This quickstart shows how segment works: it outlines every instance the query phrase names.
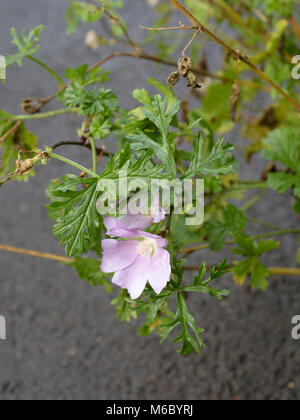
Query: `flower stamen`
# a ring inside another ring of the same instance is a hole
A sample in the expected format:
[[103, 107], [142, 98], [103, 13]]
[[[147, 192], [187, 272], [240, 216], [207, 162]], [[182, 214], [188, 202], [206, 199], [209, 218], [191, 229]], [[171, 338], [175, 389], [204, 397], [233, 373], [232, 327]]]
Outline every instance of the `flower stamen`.
[[146, 238], [138, 245], [137, 249], [138, 253], [143, 256], [149, 256], [153, 257], [158, 247], [157, 241], [154, 239], [149, 238]]

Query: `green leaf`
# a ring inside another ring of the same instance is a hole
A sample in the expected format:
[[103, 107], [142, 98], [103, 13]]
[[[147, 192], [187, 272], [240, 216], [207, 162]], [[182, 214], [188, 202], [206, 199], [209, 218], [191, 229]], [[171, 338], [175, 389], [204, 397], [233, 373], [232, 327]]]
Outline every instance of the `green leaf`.
[[52, 188], [51, 194], [52, 202], [48, 207], [53, 214], [60, 212], [63, 214], [57, 218], [57, 222], [53, 228], [53, 232], [59, 239], [61, 244], [66, 246], [66, 255], [71, 257], [76, 255], [80, 255], [96, 246], [101, 239], [99, 235], [99, 227], [101, 220], [100, 216], [97, 212], [96, 207], [96, 203], [98, 195], [97, 188], [98, 178], [86, 178], [86, 179], [71, 177], [68, 176]]
[[245, 234], [240, 234], [235, 237], [236, 242], [239, 246], [239, 248], [233, 248], [232, 251], [237, 254], [245, 256], [262, 256], [266, 252], [271, 251], [278, 248], [279, 243], [271, 239], [265, 241], [261, 239], [256, 243], [249, 235]]
[[247, 219], [243, 212], [239, 210], [233, 205], [229, 205], [222, 209], [222, 220], [215, 219], [211, 219], [208, 223], [206, 229], [209, 235], [210, 245], [212, 250], [216, 251], [220, 251], [224, 246], [225, 241], [229, 234], [233, 236], [241, 232], [245, 229], [246, 225]]
[[269, 187], [280, 194], [284, 193], [289, 190], [292, 186], [294, 186], [297, 180], [296, 176], [292, 174], [280, 173], [270, 173], [268, 176], [268, 183]]
[[189, 167], [185, 173], [182, 178], [185, 179], [189, 178], [193, 178], [200, 174], [204, 176], [212, 176], [218, 178], [220, 174], [227, 174], [231, 172], [233, 168], [232, 161], [228, 162], [227, 160], [230, 152], [235, 149], [230, 145], [225, 145], [223, 148], [223, 139], [220, 139], [213, 147], [209, 156], [206, 158], [203, 157], [203, 148], [205, 140], [200, 132], [198, 139], [194, 141], [193, 146], [193, 155], [192, 160]]
[[150, 105], [152, 105], [153, 99], [149, 93], [144, 89], [137, 89], [133, 91], [133, 98], [137, 100], [139, 102], [143, 104]]
[[162, 163], [167, 164], [168, 164], [168, 154], [164, 147], [152, 139], [151, 138], [141, 131], [139, 132], [141, 133], [134, 135], [136, 134], [128, 135], [127, 138], [132, 141], [131, 146], [132, 150], [136, 151], [145, 150], [152, 150], [155, 155], [159, 158]]
[[103, 83], [109, 80], [110, 72], [103, 72], [102, 67], [97, 67], [89, 71], [88, 72], [89, 66], [85, 64], [77, 68], [70, 68], [66, 69], [65, 74], [65, 78], [68, 78], [72, 82], [76, 82], [83, 86], [87, 86], [100, 83]]
[[204, 279], [207, 269], [204, 262], [199, 269], [198, 274], [194, 278], [194, 284], [191, 286], [184, 286], [183, 289], [188, 292], [199, 292], [210, 295], [216, 297], [221, 300], [225, 297], [229, 296], [230, 292], [227, 290], [219, 290], [213, 288], [207, 285], [216, 279], [221, 277], [230, 271], [230, 267], [227, 262], [225, 258], [221, 263], [214, 267], [210, 268], [210, 276], [205, 282]]
[[169, 133], [169, 128], [176, 115], [180, 108], [180, 101], [176, 101], [172, 105], [168, 106], [168, 98], [162, 99], [160, 95], [156, 95], [151, 104], [146, 104], [141, 110], [144, 117], [152, 123], [155, 128], [151, 130], [152, 137], [139, 129], [138, 134], [128, 134], [127, 138], [133, 142], [131, 145], [132, 149], [136, 151], [145, 150], [152, 150], [161, 161], [161, 162], [165, 164], [169, 170], [169, 176], [175, 178], [177, 173], [174, 155], [174, 133]]
[[141, 178], [147, 181], [151, 182], [151, 179], [163, 179], [167, 177], [164, 171], [165, 167], [164, 165], [154, 165], [151, 160], [153, 152], [149, 151], [142, 153], [137, 159], [132, 153], [129, 144], [126, 144], [124, 148], [119, 150], [108, 162], [105, 170], [100, 175], [100, 179], [109, 179], [118, 181], [122, 178], [122, 174], [124, 171], [124, 175], [129, 180]]
[[267, 278], [271, 275], [266, 266], [260, 261], [260, 257], [265, 253], [278, 248], [279, 243], [271, 239], [266, 241], [261, 239], [257, 244], [249, 235], [242, 234], [236, 237], [236, 241], [240, 248], [235, 248], [231, 250], [235, 253], [248, 257], [244, 260], [239, 262], [235, 262], [232, 271], [234, 274], [236, 283], [242, 285], [248, 276], [250, 277], [250, 286], [254, 288], [258, 288], [264, 291], [268, 286]]
[[189, 292], [199, 292], [218, 298], [219, 300], [223, 300], [224, 297], [228, 297], [230, 294], [231, 293], [227, 290], [221, 290], [215, 289], [209, 286], [199, 285], [195, 286], [184, 286], [183, 289], [184, 291]]
[[78, 108], [78, 113], [89, 117], [94, 116], [100, 114], [108, 116], [111, 116], [113, 113], [118, 111], [118, 100], [111, 90], [100, 89], [96, 88], [92, 90], [88, 90], [78, 82], [74, 82], [68, 86], [64, 94], [64, 100], [68, 109]]
[[111, 129], [112, 125], [110, 118], [104, 118], [100, 115], [94, 118], [90, 126], [90, 132], [92, 136], [96, 139], [103, 139], [107, 138], [110, 134]]
[[15, 45], [18, 49], [18, 53], [11, 55], [6, 55], [6, 65], [7, 67], [15, 63], [22, 67], [22, 62], [25, 57], [32, 56], [38, 51], [39, 47], [38, 41], [39, 43], [40, 36], [45, 26], [41, 25], [30, 30], [26, 36], [24, 29], [19, 35], [15, 28], [11, 29], [12, 40], [11, 43]]
[[122, 321], [126, 322], [130, 322], [132, 320], [130, 319], [135, 319], [137, 318], [137, 314], [135, 304], [128, 302], [129, 296], [127, 290], [123, 289], [118, 297], [114, 299], [111, 303], [111, 305], [116, 305], [116, 310], [117, 318]]
[[292, 128], [285, 127], [281, 127], [269, 133], [264, 145], [264, 149], [262, 152], [262, 156], [267, 159], [276, 161], [281, 163], [291, 169], [296, 173], [300, 173], [300, 161], [299, 157], [300, 151], [300, 135], [299, 130]]
[[100, 267], [101, 261], [89, 258], [81, 258], [77, 257], [74, 262], [69, 264], [75, 268], [80, 278], [87, 281], [91, 286], [95, 286], [104, 285], [107, 292], [112, 292], [113, 288], [110, 282], [106, 278], [107, 274], [101, 272]]
[[94, 22], [100, 20], [102, 17], [104, 12], [99, 7], [88, 2], [82, 1], [69, 0], [69, 6], [66, 13], [66, 18], [68, 25], [67, 33], [71, 35], [80, 24], [82, 22]]
[[[195, 352], [200, 353], [201, 351], [201, 347], [205, 347], [202, 339], [200, 335], [204, 330], [198, 327], [194, 318], [187, 308], [184, 296], [180, 291], [177, 295], [177, 311], [175, 316], [171, 323], [161, 326], [162, 330], [161, 337], [163, 342], [168, 336], [177, 326], [181, 326], [181, 332], [179, 336], [174, 340], [173, 339], [174, 343], [183, 342], [180, 350], [180, 354], [183, 355], [191, 354]], [[191, 331], [190, 333], [189, 328]]]
[[174, 295], [176, 291], [169, 283], [166, 288], [158, 295], [154, 292], [150, 286], [147, 286], [141, 297], [137, 300], [127, 299], [128, 302], [134, 304], [137, 314], [146, 313], [147, 317], [145, 325], [149, 326], [154, 322], [162, 308]]
[[168, 107], [169, 107], [175, 104], [178, 100], [175, 95], [173, 90], [171, 86], [168, 86], [160, 82], [154, 78], [149, 78], [148, 77], [147, 82], [153, 86], [160, 92], [168, 99]]
[[266, 50], [269, 54], [273, 52], [277, 49], [278, 45], [280, 42], [284, 33], [289, 26], [289, 22], [285, 19], [280, 19], [279, 21], [275, 23], [275, 26], [270, 40], [267, 45]]
[[250, 284], [252, 288], [257, 288], [264, 291], [268, 288], [269, 284], [267, 280], [266, 280], [270, 275], [270, 273], [266, 266], [259, 261], [257, 261], [254, 266], [253, 269], [252, 275], [250, 280]]
[[234, 127], [234, 123], [231, 120], [231, 115], [230, 117], [231, 110], [230, 99], [232, 95], [232, 84], [215, 83], [210, 85], [204, 97], [203, 102], [203, 116], [209, 121], [211, 121], [213, 128], [222, 134], [230, 130]]
[[283, 17], [281, 16], [289, 17], [292, 13], [293, 8], [295, 4], [295, 0], [266, 0], [262, 3], [258, 0], [253, 0], [253, 6], [256, 7], [262, 6], [263, 8], [264, 14], [265, 12], [268, 16], [272, 16]]
[[180, 101], [176, 100], [171, 106], [167, 108], [168, 98], [162, 99], [160, 95], [156, 95], [153, 102], [151, 106], [149, 105], [145, 105], [142, 110], [145, 117], [152, 121], [155, 126], [159, 129], [162, 134], [162, 140], [165, 147], [168, 147], [167, 139], [169, 127], [173, 119], [179, 110], [180, 108]]

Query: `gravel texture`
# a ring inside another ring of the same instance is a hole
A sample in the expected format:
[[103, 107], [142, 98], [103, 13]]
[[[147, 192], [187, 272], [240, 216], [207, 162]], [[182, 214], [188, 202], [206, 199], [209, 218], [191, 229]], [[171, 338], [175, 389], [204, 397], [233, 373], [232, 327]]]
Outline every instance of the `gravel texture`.
[[[7, 318], [7, 341], [0, 341], [0, 396], [1, 400], [38, 399], [283, 399], [295, 400], [300, 397], [300, 343], [291, 339], [291, 320], [293, 315], [300, 313], [299, 295], [299, 277], [279, 277], [271, 279], [271, 287], [265, 292], [246, 293], [246, 289], [234, 286], [231, 279], [222, 279], [222, 285], [232, 289], [232, 296], [222, 303], [206, 297], [195, 297], [189, 302], [198, 322], [206, 331], [205, 336], [207, 347], [202, 356], [195, 355], [183, 358], [175, 352], [175, 345], [169, 342], [161, 346], [156, 336], [142, 338], [137, 335], [137, 323], [127, 324], [117, 321], [108, 295], [100, 288], [94, 289], [80, 280], [72, 269], [52, 262], [0, 252], [0, 313]], [[67, 0], [25, 0], [1, 0], [0, 30], [0, 53], [10, 51], [10, 27], [29, 28], [42, 23], [46, 26], [38, 56], [62, 74], [65, 67], [72, 67], [87, 62], [92, 64], [109, 51], [106, 47], [96, 51], [88, 51], [82, 43], [88, 27], [83, 27], [71, 37], [65, 37], [64, 12], [67, 6]], [[26, 183], [7, 183], [0, 191], [1, 243], [61, 254], [62, 250], [51, 232], [51, 223], [46, 216], [44, 190], [51, 179], [65, 173], [66, 167], [58, 162], [53, 162], [38, 171], [38, 176]], [[55, 84], [45, 72], [30, 62], [26, 62], [23, 68], [13, 67], [9, 69], [7, 83], [0, 86], [0, 107], [10, 112], [20, 112], [18, 105], [22, 98], [30, 96], [43, 97], [55, 91]], [[132, 89], [144, 87], [146, 77], [155, 76], [164, 82], [169, 70], [151, 64], [122, 58], [114, 60], [104, 66], [113, 73], [111, 85], [119, 95], [122, 107], [129, 107], [135, 103], [131, 95]], [[292, 214], [290, 196], [279, 197], [270, 193], [250, 215], [286, 227], [299, 227], [299, 220]], [[59, 140], [76, 138], [78, 120], [68, 116], [60, 116], [53, 120], [27, 124], [37, 134], [42, 144], [53, 144]], [[131, 31], [137, 37], [141, 36], [137, 23], [150, 24], [153, 20], [153, 13], [143, 0], [125, 0], [124, 16], [132, 25]], [[296, 238], [284, 238], [280, 251], [268, 256], [268, 264], [282, 266], [295, 266]], [[86, 165], [90, 165], [90, 155], [84, 150], [61, 149], [62, 154], [69, 155]], [[260, 159], [255, 159], [253, 167], [242, 168], [243, 176], [255, 177], [262, 166]], [[213, 68], [218, 61], [219, 50], [209, 43], [210, 62]], [[228, 136], [228, 140], [237, 143], [240, 134], [236, 131]], [[223, 256], [207, 253], [208, 261], [215, 262]], [[195, 257], [191, 263], [201, 262], [202, 254]], [[107, 141], [107, 150], [113, 150], [113, 144]]]

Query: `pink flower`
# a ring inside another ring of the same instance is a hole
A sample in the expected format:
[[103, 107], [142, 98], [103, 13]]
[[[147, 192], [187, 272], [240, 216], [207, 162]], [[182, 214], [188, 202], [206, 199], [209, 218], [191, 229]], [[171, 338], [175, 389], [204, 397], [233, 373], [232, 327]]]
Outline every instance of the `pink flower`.
[[132, 299], [137, 299], [142, 293], [148, 281], [152, 287], [154, 291], [158, 294], [165, 288], [170, 279], [171, 275], [170, 255], [168, 251], [163, 248], [168, 245], [168, 241], [162, 237], [138, 230], [139, 216], [137, 216], [136, 222], [132, 221], [130, 229], [121, 222], [111, 217], [104, 220], [109, 235], [126, 239], [121, 241], [114, 239], [106, 239], [102, 241], [103, 254], [101, 270], [106, 273], [115, 273], [112, 282], [122, 288], [127, 289]]
[[[126, 231], [131, 230], [143, 230], [149, 227], [153, 223], [157, 224], [166, 218], [166, 213], [164, 209], [160, 206], [160, 197], [158, 193], [154, 198], [150, 209], [148, 214], [131, 214], [127, 206], [125, 210], [129, 213], [120, 217], [116, 219], [112, 217], [107, 217], [104, 222], [105, 226], [107, 230], [107, 235], [111, 236], [115, 236], [122, 237], [122, 233], [125, 229]], [[142, 206], [145, 204], [145, 200], [142, 200], [141, 204]], [[128, 204], [130, 208], [131, 198]]]

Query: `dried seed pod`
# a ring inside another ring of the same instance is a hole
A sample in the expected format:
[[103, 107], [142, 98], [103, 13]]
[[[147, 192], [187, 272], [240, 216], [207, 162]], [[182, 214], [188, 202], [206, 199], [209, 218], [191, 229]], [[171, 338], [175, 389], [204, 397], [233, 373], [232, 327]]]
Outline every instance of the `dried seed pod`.
[[192, 62], [190, 58], [186, 56], [181, 56], [178, 62], [178, 69], [180, 73], [183, 77], [187, 77], [188, 74], [192, 67]]
[[19, 176], [25, 175], [29, 173], [33, 167], [34, 163], [33, 159], [29, 159], [25, 160], [18, 159], [16, 162], [16, 169], [15, 173], [18, 177]]
[[22, 111], [28, 115], [31, 115], [39, 111], [40, 107], [40, 103], [34, 98], [25, 98], [22, 103], [21, 105]]
[[177, 72], [172, 72], [168, 78], [168, 84], [173, 85], [171, 86], [175, 86], [178, 83], [180, 79], [180, 75], [179, 71], [175, 71]]
[[192, 87], [194, 89], [200, 88], [202, 87], [200, 83], [198, 82], [197, 78], [193, 72], [189, 71], [186, 78], [187, 78], [188, 82], [188, 87]]

